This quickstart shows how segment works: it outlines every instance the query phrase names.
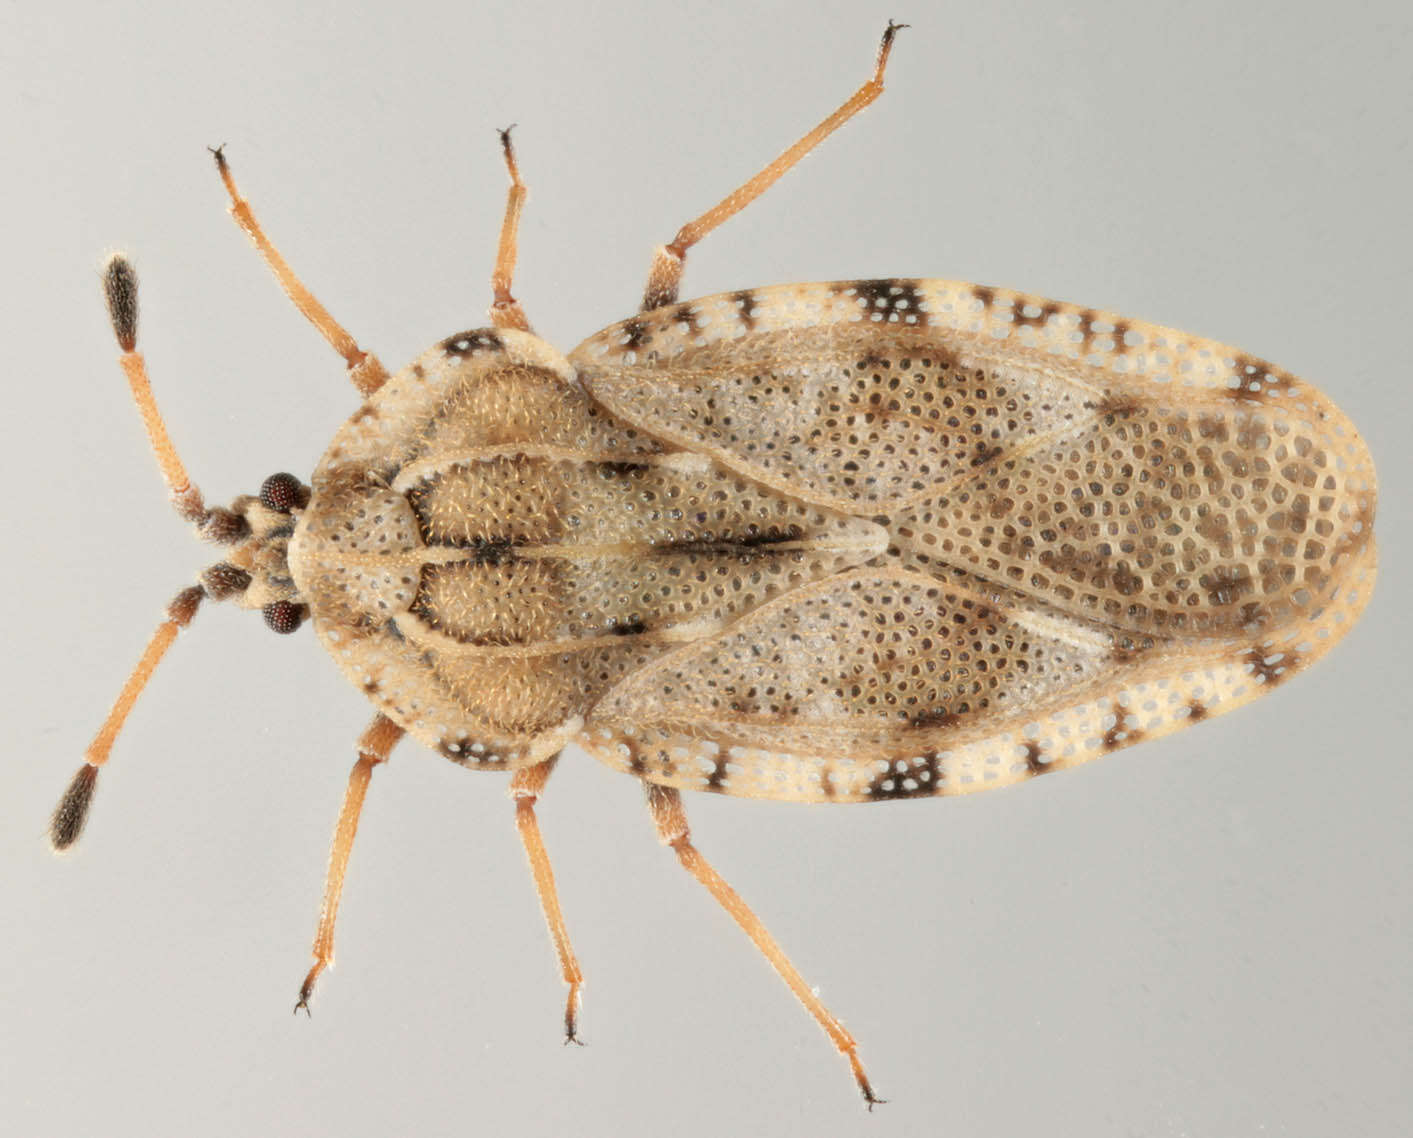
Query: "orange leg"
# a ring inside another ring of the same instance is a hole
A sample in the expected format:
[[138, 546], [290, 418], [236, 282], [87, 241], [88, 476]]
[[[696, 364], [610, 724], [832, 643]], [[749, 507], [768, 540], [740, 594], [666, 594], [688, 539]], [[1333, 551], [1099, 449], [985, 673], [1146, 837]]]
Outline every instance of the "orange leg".
[[583, 977], [568, 936], [557, 894], [552, 867], [542, 840], [534, 807], [558, 759], [557, 755], [548, 760], [514, 772], [509, 791], [516, 804], [516, 824], [529, 861], [539, 900], [568, 993], [564, 1018], [565, 1042], [577, 1042], [578, 1015]]
[[883, 77], [897, 30], [907, 26], [890, 21], [883, 36], [873, 76], [835, 111], [762, 170], [702, 215], [682, 226], [672, 241], [656, 249], [641, 307], [644, 312], [673, 303], [677, 298], [687, 250], [713, 230], [755, 200], [829, 135], [877, 99], [883, 92]]
[[386, 761], [392, 749], [404, 734], [404, 729], [379, 713], [358, 740], [359, 756], [351, 772], [333, 840], [319, 922], [312, 949], [315, 960], [301, 986], [295, 1010], [309, 1011], [308, 1003], [319, 974], [334, 961], [334, 931], [344, 880], [366, 793], [374, 767]]
[[805, 982], [778, 944], [752, 911], [726, 881], [720, 877], [692, 843], [679, 791], [645, 782], [648, 805], [661, 841], [673, 849], [684, 867], [702, 884], [737, 923], [849, 1062], [852, 1073], [869, 1109], [884, 1101], [876, 1097], [858, 1056], [856, 1041]]
[[513, 127], [499, 131], [504, 158], [511, 181], [498, 246], [497, 257], [492, 276], [493, 302], [488, 315], [494, 327], [530, 331], [530, 326], [521, 306], [510, 292], [518, 253], [517, 240], [520, 215], [527, 195], [527, 189], [520, 176], [510, 137]]
[[294, 273], [278, 250], [263, 232], [248, 203], [238, 192], [222, 149], [217, 148], [212, 151], [221, 177], [231, 200], [230, 211], [237, 223], [252, 241], [283, 289], [301, 313], [309, 320], [324, 339], [344, 358], [352, 381], [360, 394], [366, 398], [378, 389], [388, 379], [388, 373], [375, 356], [362, 350], [353, 338], [331, 315]]

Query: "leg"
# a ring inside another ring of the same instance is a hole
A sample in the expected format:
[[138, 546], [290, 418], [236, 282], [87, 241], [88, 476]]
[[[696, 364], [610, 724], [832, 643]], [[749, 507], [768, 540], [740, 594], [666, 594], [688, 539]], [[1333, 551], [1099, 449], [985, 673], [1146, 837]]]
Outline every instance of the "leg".
[[499, 132], [504, 158], [511, 181], [492, 277], [493, 301], [489, 314], [493, 326], [529, 331], [530, 327], [522, 309], [510, 292], [518, 252], [517, 245], [519, 218], [528, 191], [520, 177], [510, 137], [511, 126]]
[[516, 771], [510, 784], [510, 793], [516, 804], [516, 823], [527, 856], [546, 923], [568, 993], [564, 1018], [565, 1042], [577, 1042], [577, 1021], [583, 977], [570, 942], [559, 903], [551, 864], [542, 840], [534, 807], [558, 759], [557, 755], [541, 763]]
[[350, 774], [345, 796], [336, 827], [327, 873], [319, 923], [312, 949], [315, 961], [301, 986], [295, 1011], [302, 1009], [309, 1013], [308, 1003], [318, 976], [334, 960], [333, 935], [347, 866], [373, 768], [387, 760], [392, 749], [404, 733], [403, 729], [379, 713], [358, 740], [359, 756]]
[[777, 943], [741, 898], [716, 872], [692, 844], [679, 791], [645, 782], [649, 808], [661, 841], [673, 849], [684, 867], [703, 885], [739, 925], [848, 1061], [857, 1084], [869, 1108], [884, 1101], [876, 1097], [857, 1055], [857, 1043], [805, 982]]
[[376, 357], [361, 350], [353, 338], [330, 314], [297, 277], [279, 252], [266, 236], [254, 216], [247, 201], [239, 195], [221, 147], [212, 151], [221, 177], [231, 200], [230, 212], [238, 224], [251, 240], [292, 302], [334, 349], [345, 359], [352, 381], [360, 394], [366, 398], [378, 389], [388, 377], [386, 370]]
[[750, 204], [830, 134], [877, 99], [883, 90], [883, 76], [896, 32], [906, 26], [890, 21], [882, 39], [874, 75], [834, 112], [756, 175], [702, 215], [684, 225], [670, 243], [656, 249], [641, 309], [646, 311], [676, 302], [687, 250], [714, 229]]

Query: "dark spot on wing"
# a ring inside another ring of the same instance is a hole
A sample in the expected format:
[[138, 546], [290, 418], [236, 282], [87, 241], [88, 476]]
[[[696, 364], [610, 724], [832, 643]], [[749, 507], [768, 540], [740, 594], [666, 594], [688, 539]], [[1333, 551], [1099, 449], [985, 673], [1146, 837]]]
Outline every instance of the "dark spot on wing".
[[728, 760], [726, 754], [718, 754], [713, 760], [713, 768], [706, 781], [706, 789], [717, 792], [721, 792], [728, 778], [727, 766]]
[[943, 708], [933, 708], [913, 715], [908, 719], [908, 726], [913, 729], [920, 730], [941, 727], [954, 727], [960, 720], [960, 716], [954, 712]]
[[[1060, 306], [1053, 302], [1047, 302], [1041, 305], [1035, 305], [1023, 304], [1016, 309], [1013, 322], [1018, 326], [1029, 326], [1044, 327], [1054, 315], [1059, 312]], [[1037, 309], [1037, 314], [1032, 316], [1026, 312], [1027, 307]]]
[[596, 464], [599, 471], [606, 476], [619, 477], [627, 477], [648, 469], [650, 464], [628, 461], [604, 461]]
[[503, 340], [494, 330], [481, 329], [459, 333], [444, 340], [440, 346], [446, 356], [458, 358], [463, 358], [482, 352], [499, 351], [503, 349]]
[[690, 303], [685, 303], [680, 305], [670, 313], [667, 318], [669, 322], [677, 325], [686, 324], [688, 332], [695, 332], [699, 330], [700, 315], [694, 305]]
[[1142, 411], [1145, 405], [1140, 398], [1127, 394], [1115, 393], [1085, 404], [1087, 410], [1091, 410], [1098, 417], [1126, 418]]
[[1112, 751], [1139, 741], [1144, 733], [1138, 728], [1129, 726], [1129, 712], [1120, 702], [1114, 701], [1111, 711], [1115, 721], [1114, 725], [1105, 732], [1103, 739], [1103, 745], [1107, 751]]
[[877, 775], [869, 782], [868, 795], [870, 800], [882, 801], [932, 796], [939, 793], [940, 764], [937, 753], [931, 753], [906, 764], [907, 769], [899, 771], [897, 762], [891, 764], [888, 770]]
[[793, 524], [782, 526], [773, 525], [761, 527], [751, 523], [740, 533], [723, 533], [701, 532], [692, 537], [652, 545], [651, 552], [659, 556], [687, 553], [712, 553], [743, 556], [777, 545], [799, 541], [804, 535], [803, 528]]
[[1244, 354], [1238, 354], [1233, 361], [1233, 373], [1234, 381], [1227, 389], [1228, 396], [1239, 402], [1261, 402], [1265, 400], [1272, 381], [1270, 373], [1270, 364], [1263, 360]]
[[977, 441], [974, 453], [969, 461], [969, 465], [974, 469], [992, 463], [1002, 455], [1003, 451], [1002, 446], [989, 444], [984, 441]]
[[1095, 324], [1100, 322], [1099, 314], [1087, 308], [1078, 315], [1078, 327], [1081, 337], [1081, 355], [1086, 355], [1092, 350], [1095, 340], [1101, 337], [1108, 337], [1112, 339], [1113, 346], [1112, 350], [1115, 355], [1124, 355], [1130, 350], [1126, 340], [1130, 327], [1128, 323], [1121, 320], [1112, 322], [1112, 331], [1100, 331], [1095, 328]]
[[634, 350], [640, 347], [648, 341], [649, 337], [645, 322], [637, 317], [624, 321], [621, 327], [621, 342], [623, 349]]
[[928, 316], [921, 308], [923, 297], [913, 280], [886, 278], [885, 279], [848, 281], [836, 284], [833, 289], [835, 295], [854, 295], [859, 306], [871, 318], [879, 314], [882, 322], [903, 323], [915, 327], [927, 327]]
[[754, 330], [758, 322], [755, 312], [758, 301], [755, 293], [751, 290], [741, 290], [732, 294], [731, 299], [735, 306], [737, 318], [748, 332]]
[[[1208, 603], [1214, 606], [1223, 607], [1232, 605], [1254, 591], [1255, 585], [1249, 570], [1242, 566], [1218, 566], [1198, 578], [1198, 586], [1206, 591]], [[1243, 610], [1243, 623], [1251, 623], [1259, 612], [1259, 603], [1255, 603], [1255, 608], [1250, 614]]]
[[1251, 649], [1244, 658], [1253, 675], [1266, 685], [1275, 685], [1289, 676], [1298, 667], [1299, 657], [1292, 651], [1268, 651], [1259, 647]]

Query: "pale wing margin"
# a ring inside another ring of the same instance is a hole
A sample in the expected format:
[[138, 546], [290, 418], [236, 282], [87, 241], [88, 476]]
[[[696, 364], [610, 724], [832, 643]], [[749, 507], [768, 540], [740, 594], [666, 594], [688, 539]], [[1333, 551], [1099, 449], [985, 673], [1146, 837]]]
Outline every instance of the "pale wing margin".
[[936, 492], [980, 467], [1074, 433], [1133, 399], [1176, 407], [1213, 401], [1260, 404], [1270, 416], [1316, 420], [1327, 436], [1359, 448], [1357, 432], [1337, 408], [1306, 383], [1243, 351], [1165, 327], [1002, 289], [951, 281], [889, 279], [788, 285], [719, 294], [644, 313], [598, 332], [569, 357], [586, 389], [609, 410], [661, 438], [706, 454], [765, 483], [831, 508], [864, 512], [890, 509]]
[[[616, 768], [661, 785], [780, 800], [856, 802], [968, 793], [1010, 785], [1046, 772], [1064, 769], [1225, 713], [1269, 691], [1322, 656], [1352, 625], [1367, 602], [1376, 574], [1376, 550], [1371, 540], [1355, 556], [1323, 605], [1265, 639], [1179, 647], [1170, 643], [1129, 655], [1095, 630], [1003, 611], [940, 581], [897, 570], [861, 568], [790, 594], [760, 608], [709, 641], [686, 645], [625, 680], [594, 707], [578, 740], [592, 755]], [[870, 692], [869, 681], [879, 674], [893, 677]], [[1049, 661], [1049, 675], [1034, 671], [1035, 661]], [[907, 706], [879, 702], [890, 692]]]

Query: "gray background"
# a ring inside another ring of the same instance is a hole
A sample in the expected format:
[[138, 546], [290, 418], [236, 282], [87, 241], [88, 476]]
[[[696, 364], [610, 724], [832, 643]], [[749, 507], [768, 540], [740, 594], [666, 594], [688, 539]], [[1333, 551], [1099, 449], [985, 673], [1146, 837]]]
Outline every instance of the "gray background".
[[[0, 7], [0, 111], [5, 149], [6, 549], [5, 761], [0, 771], [0, 1130], [14, 1134], [508, 1134], [1399, 1135], [1410, 1121], [1409, 407], [1410, 17], [1397, 3], [985, 4], [696, 4], [670, 15], [646, 5], [409, 3], [142, 5]], [[1324, 665], [1239, 714], [1018, 791], [862, 810], [689, 799], [698, 843], [757, 909], [851, 1029], [887, 1106], [868, 1118], [840, 1061], [727, 919], [655, 843], [635, 785], [576, 753], [560, 767], [541, 815], [587, 982], [583, 1050], [559, 1045], [560, 990], [500, 776], [475, 776], [409, 745], [376, 777], [351, 870], [335, 970], [324, 979], [311, 1023], [288, 1014], [305, 967], [331, 829], [366, 708], [308, 634], [283, 641], [234, 608], [206, 610], [148, 691], [107, 769], [83, 848], [57, 862], [42, 840], [48, 812], [165, 602], [212, 554], [172, 518], [118, 370], [96, 279], [106, 249], [129, 249], [143, 275], [144, 341], [161, 406], [199, 485], [221, 502], [284, 467], [305, 475], [355, 399], [336, 358], [292, 310], [229, 219], [205, 145], [225, 142], [243, 188], [297, 270], [346, 325], [394, 369], [449, 332], [482, 323], [504, 184], [493, 128], [514, 121], [530, 193], [516, 290], [540, 333], [563, 349], [635, 308], [652, 246], [774, 154], [863, 80], [887, 15], [908, 19], [881, 102], [692, 256], [683, 295], [796, 280], [899, 274], [965, 278], [1108, 307], [1242, 345], [1322, 384], [1366, 431], [1382, 472], [1383, 582], [1365, 620]]]

